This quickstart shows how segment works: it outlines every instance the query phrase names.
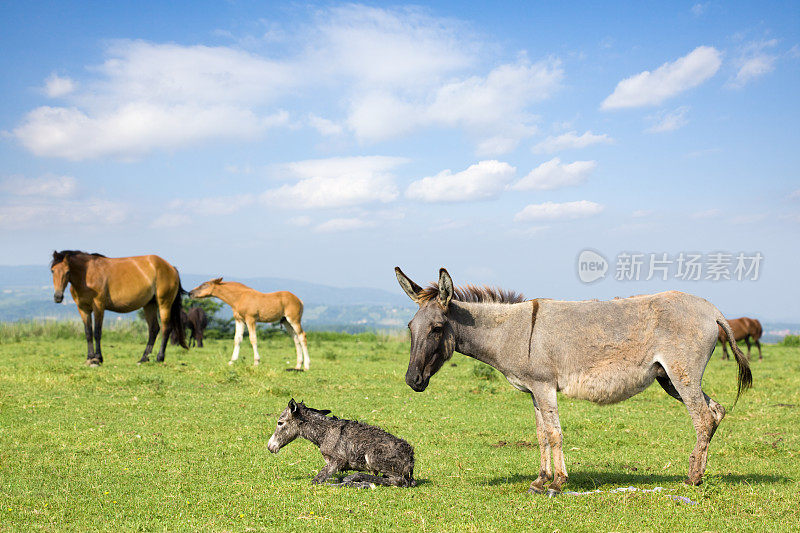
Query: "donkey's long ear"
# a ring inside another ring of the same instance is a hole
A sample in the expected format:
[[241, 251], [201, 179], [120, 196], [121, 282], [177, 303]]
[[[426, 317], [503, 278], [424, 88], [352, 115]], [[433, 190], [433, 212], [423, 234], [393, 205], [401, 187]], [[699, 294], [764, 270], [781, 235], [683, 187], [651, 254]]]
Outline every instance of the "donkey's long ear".
[[445, 268], [440, 268], [438, 287], [439, 289], [438, 302], [442, 308], [446, 310], [448, 307], [453, 295], [453, 285], [451, 277]]
[[294, 399], [292, 398], [288, 404], [288, 409], [289, 407], [290, 412], [294, 414], [298, 409], [298, 406]]
[[395, 267], [395, 271], [397, 279], [401, 287], [404, 291], [415, 303], [419, 303], [419, 296], [423, 289], [413, 281], [405, 275], [399, 267]]

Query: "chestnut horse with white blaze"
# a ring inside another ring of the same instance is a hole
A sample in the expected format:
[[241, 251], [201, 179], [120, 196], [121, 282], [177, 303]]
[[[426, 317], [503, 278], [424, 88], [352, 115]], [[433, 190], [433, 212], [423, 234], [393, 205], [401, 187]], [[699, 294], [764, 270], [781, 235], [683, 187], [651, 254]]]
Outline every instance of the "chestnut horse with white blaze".
[[[143, 355], [139, 363], [147, 362], [159, 330], [159, 314], [164, 329], [160, 351], [157, 356], [157, 362], [164, 362], [166, 344], [172, 330], [177, 330], [179, 345], [187, 347], [180, 321], [181, 299], [182, 290], [178, 271], [175, 267], [156, 255], [115, 258], [73, 250], [65, 250], [60, 252], [54, 251], [51, 263], [54, 288], [54, 301], [61, 304], [66, 286], [70, 284], [70, 291], [84, 324], [87, 343], [87, 364], [96, 366], [103, 362], [101, 347], [102, 323], [106, 310], [122, 313], [127, 313], [143, 308], [149, 332], [148, 341]], [[94, 313], [94, 329], [91, 321]]]
[[310, 363], [306, 340], [306, 335], [302, 328], [301, 321], [303, 310], [303, 303], [297, 296], [287, 291], [263, 293], [238, 282], [223, 282], [221, 277], [203, 283], [189, 292], [190, 297], [195, 299], [215, 297], [232, 307], [235, 323], [234, 350], [229, 364], [233, 364], [238, 359], [240, 344], [243, 339], [245, 323], [249, 333], [249, 338], [254, 351], [254, 365], [258, 365], [260, 361], [257, 345], [256, 322], [271, 323], [280, 322], [292, 336], [295, 344], [297, 359], [295, 370], [309, 369]]

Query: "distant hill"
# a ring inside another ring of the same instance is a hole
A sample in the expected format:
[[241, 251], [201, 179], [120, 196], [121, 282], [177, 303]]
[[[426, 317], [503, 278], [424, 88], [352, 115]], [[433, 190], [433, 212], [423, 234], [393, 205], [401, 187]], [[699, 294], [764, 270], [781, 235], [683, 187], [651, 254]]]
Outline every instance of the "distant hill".
[[[401, 290], [396, 293], [373, 288], [341, 288], [315, 283], [280, 278], [260, 277], [256, 278], [225, 278], [230, 281], [238, 281], [262, 292], [285, 290], [293, 292], [305, 303], [304, 324], [312, 328], [354, 330], [376, 328], [402, 328], [413, 314], [415, 307]], [[77, 318], [77, 312], [67, 290], [63, 304], [55, 304], [52, 298], [53, 292], [52, 279], [48, 266], [0, 266], [0, 321], [13, 321], [40, 318]], [[181, 274], [181, 284], [188, 290], [213, 277], [209, 275]], [[222, 313], [223, 318], [231, 316], [230, 310], [226, 305]], [[134, 318], [134, 314], [120, 316]]]

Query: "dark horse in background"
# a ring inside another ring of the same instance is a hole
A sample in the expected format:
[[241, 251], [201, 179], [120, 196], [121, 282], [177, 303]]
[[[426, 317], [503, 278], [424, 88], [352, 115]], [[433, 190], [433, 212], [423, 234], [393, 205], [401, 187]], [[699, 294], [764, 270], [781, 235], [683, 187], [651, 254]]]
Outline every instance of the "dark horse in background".
[[[96, 366], [103, 362], [101, 343], [103, 318], [106, 310], [122, 313], [128, 313], [143, 307], [149, 333], [148, 342], [140, 362], [147, 362], [159, 330], [159, 314], [164, 331], [160, 350], [157, 356], [157, 362], [164, 362], [166, 343], [173, 328], [177, 331], [179, 344], [187, 349], [184, 331], [180, 324], [181, 296], [183, 291], [177, 269], [156, 255], [118, 258], [108, 258], [100, 254], [69, 250], [58, 252], [54, 250], [51, 264], [54, 288], [54, 302], [62, 303], [64, 290], [69, 282], [71, 295], [77, 306], [84, 324], [88, 348], [87, 364]], [[92, 325], [92, 314], [94, 314], [94, 329]]]
[[[759, 352], [759, 359], [762, 359], [762, 355], [760, 341], [763, 331], [761, 323], [756, 319], [745, 317], [728, 320], [735, 337], [735, 341], [744, 340], [747, 346], [747, 356], [750, 357], [751, 349], [751, 339], [756, 346]], [[726, 346], [724, 333], [720, 327], [718, 334], [718, 338], [722, 345], [723, 354], [721, 359], [730, 359]]]
[[[181, 323], [183, 328], [188, 328], [190, 333], [189, 338], [189, 345], [203, 348], [203, 335], [208, 323], [207, 316], [204, 310], [199, 307], [192, 307], [188, 313], [182, 309], [180, 314], [181, 318]], [[170, 337], [172, 344], [179, 344], [177, 334], [177, 330], [173, 330]]]

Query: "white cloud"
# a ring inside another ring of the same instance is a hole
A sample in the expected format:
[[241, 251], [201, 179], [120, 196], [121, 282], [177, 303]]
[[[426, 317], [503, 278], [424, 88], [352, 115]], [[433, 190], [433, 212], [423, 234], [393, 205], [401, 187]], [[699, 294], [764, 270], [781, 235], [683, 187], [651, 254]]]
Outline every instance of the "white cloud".
[[399, 195], [391, 170], [408, 161], [404, 158], [383, 156], [366, 156], [362, 157], [347, 157], [301, 161], [282, 165], [281, 169], [288, 177], [299, 180], [296, 184], [284, 186], [266, 191], [261, 198], [268, 204], [283, 208], [304, 208], [308, 209], [342, 207], [378, 202], [386, 203], [395, 199]]
[[67, 106], [33, 108], [12, 133], [24, 146], [36, 155], [77, 160], [106, 157], [130, 160], [155, 150], [173, 150], [211, 139], [254, 139], [271, 126], [290, 126], [287, 113], [278, 111], [278, 104], [288, 108], [300, 98], [322, 98], [342, 103], [346, 117], [342, 124], [298, 109], [297, 116], [307, 116], [308, 124], [327, 137], [349, 132], [362, 142], [375, 142], [429, 127], [459, 128], [467, 132], [483, 156], [512, 151], [520, 140], [536, 132], [535, 119], [528, 107], [557, 91], [564, 73], [557, 59], [531, 62], [521, 53], [516, 61], [498, 64], [487, 62], [486, 46], [467, 25], [417, 8], [376, 8], [351, 4], [316, 10], [310, 21], [284, 32], [270, 30], [271, 37], [239, 46], [275, 51], [270, 55], [224, 46], [183, 45], [132, 40], [116, 40], [107, 47], [103, 63], [85, 68], [89, 76], [79, 84], [70, 78], [53, 75], [45, 82], [45, 93], [66, 98]]
[[357, 218], [334, 218], [318, 225], [313, 229], [317, 232], [324, 233], [348, 231], [374, 226], [374, 223]]
[[192, 199], [179, 199], [171, 201], [168, 207], [172, 210], [178, 210], [187, 211], [199, 215], [227, 215], [235, 212], [244, 207], [254, 204], [255, 200], [253, 196], [248, 194], [241, 194], [239, 195], [215, 197]]
[[698, 17], [704, 14], [707, 10], [709, 6], [709, 2], [704, 3], [697, 3], [692, 6], [691, 11], [694, 16]]
[[695, 219], [705, 219], [719, 217], [722, 213], [721, 209], [713, 208], [707, 210], [695, 212], [690, 215], [690, 218]]
[[298, 216], [292, 217], [286, 221], [291, 225], [299, 227], [306, 227], [311, 225], [312, 221], [311, 217], [307, 216]]
[[736, 60], [737, 70], [736, 76], [728, 82], [728, 87], [740, 88], [748, 83], [773, 71], [775, 67], [777, 56], [766, 52], [767, 49], [774, 48], [777, 44], [777, 40], [773, 39], [768, 41], [752, 42], [742, 48], [739, 58]]
[[576, 161], [572, 163], [561, 163], [560, 158], [556, 157], [543, 163], [534, 169], [526, 176], [512, 185], [511, 188], [515, 190], [552, 190], [584, 183], [597, 165], [597, 161]]
[[688, 54], [672, 62], [665, 63], [653, 71], [645, 71], [627, 78], [618, 83], [613, 93], [602, 102], [601, 109], [606, 110], [657, 105], [678, 94], [701, 84], [711, 78], [718, 70], [721, 64], [721, 53], [713, 47], [700, 46]]
[[612, 143], [613, 139], [606, 134], [594, 134], [590, 131], [586, 131], [583, 135], [578, 135], [576, 131], [571, 131], [564, 134], [556, 136], [550, 136], [533, 147], [534, 153], [551, 153], [568, 149], [577, 149], [596, 144], [603, 144]]
[[20, 126], [14, 130], [14, 134], [30, 151], [39, 156], [60, 157], [72, 160], [81, 160], [105, 156], [131, 159], [155, 149], [173, 149], [211, 138], [252, 138], [269, 127], [288, 122], [288, 114], [283, 111], [267, 117], [258, 117], [249, 110], [228, 106], [199, 107], [194, 105], [174, 105], [167, 107], [148, 103], [138, 102], [124, 105], [109, 112], [89, 115], [75, 107], [40, 107], [30, 112]]
[[655, 212], [652, 210], [640, 209], [632, 212], [631, 217], [634, 218], [643, 218], [651, 216]]
[[49, 97], [56, 98], [65, 96], [73, 92], [76, 88], [76, 83], [71, 79], [67, 77], [61, 77], [54, 73], [46, 79], [44, 89], [45, 94]]
[[689, 106], [681, 106], [670, 112], [663, 111], [648, 118], [653, 122], [652, 126], [644, 130], [649, 133], [658, 133], [672, 131], [676, 130], [684, 126], [689, 122], [686, 116], [689, 110]]
[[71, 196], [77, 189], [77, 182], [74, 177], [68, 176], [57, 176], [48, 174], [38, 178], [29, 178], [19, 175], [11, 176], [0, 181], [0, 191], [15, 196], [63, 197]]
[[60, 199], [56, 201], [51, 200], [33, 199], [29, 203], [16, 202], [0, 206], [0, 228], [7, 229], [35, 229], [59, 227], [60, 228], [78, 225], [114, 225], [122, 223], [128, 218], [129, 206], [123, 203], [90, 198], [79, 200], [68, 200]]
[[486, 160], [470, 166], [466, 170], [453, 174], [450, 169], [445, 170], [432, 177], [426, 177], [411, 183], [406, 191], [406, 196], [411, 199], [427, 202], [462, 202], [488, 199], [497, 196], [513, 178], [516, 169], [507, 163], [494, 160]]
[[343, 131], [343, 127], [340, 125], [330, 120], [315, 115], [312, 113], [308, 115], [308, 121], [311, 126], [321, 134], [327, 136], [331, 136], [340, 135]]
[[563, 71], [558, 61], [543, 61], [532, 64], [523, 56], [517, 63], [499, 65], [485, 76], [474, 76], [442, 84], [431, 93], [406, 97], [387, 90], [370, 92], [353, 99], [347, 124], [358, 139], [364, 142], [374, 142], [402, 135], [422, 127], [462, 128], [478, 139], [478, 152], [482, 155], [495, 155], [513, 150], [520, 139], [536, 133], [535, 118], [526, 111], [529, 106], [548, 97], [558, 88], [563, 77]]
[[191, 217], [185, 214], [175, 213], [164, 213], [153, 221], [150, 226], [152, 228], [172, 228], [189, 225], [192, 221]]
[[514, 216], [514, 221], [519, 222], [525, 222], [547, 220], [574, 219], [583, 218], [596, 215], [603, 211], [604, 207], [600, 204], [590, 201], [583, 200], [563, 203], [546, 202], [539, 204], [530, 204]]

